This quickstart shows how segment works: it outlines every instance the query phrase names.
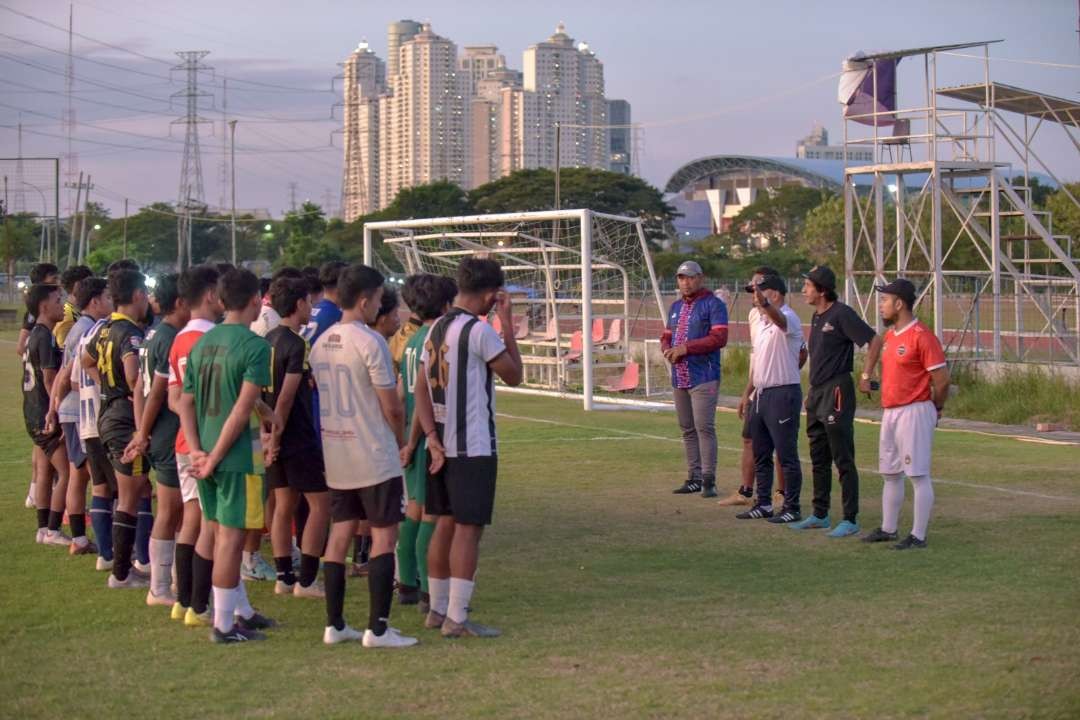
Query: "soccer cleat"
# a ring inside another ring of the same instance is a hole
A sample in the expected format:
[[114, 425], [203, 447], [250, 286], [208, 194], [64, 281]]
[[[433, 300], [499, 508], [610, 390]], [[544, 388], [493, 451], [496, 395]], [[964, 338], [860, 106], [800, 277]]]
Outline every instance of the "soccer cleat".
[[48, 532], [46, 528], [42, 527], [37, 529], [36, 533], [35, 544], [44, 544], [46, 535], [47, 531]]
[[673, 489], [673, 494], [696, 494], [702, 490], [702, 486], [700, 481], [692, 479], [688, 479], [684, 484], [674, 490]]
[[870, 543], [891, 542], [896, 541], [898, 536], [896, 532], [888, 532], [884, 531], [879, 527], [874, 530], [867, 535], [861, 538], [862, 542]]
[[153, 590], [149, 589], [146, 598], [146, 604], [149, 606], [166, 606], [171, 607], [177, 604], [176, 598], [170, 593], [159, 595], [155, 594]]
[[261, 581], [268, 581], [275, 580], [277, 576], [276, 571], [259, 553], [252, 553], [250, 562], [242, 562], [241, 567], [241, 574], [244, 580]]
[[72, 539], [59, 530], [46, 530], [42, 543], [47, 545], [64, 546], [70, 546], [72, 543]]
[[247, 629], [240, 627], [238, 623], [230, 630], [224, 633], [215, 628], [211, 629], [210, 639], [216, 644], [226, 644], [239, 643], [251, 641], [260, 641], [266, 639], [266, 635], [255, 630]]
[[832, 531], [828, 533], [828, 537], [833, 538], [839, 538], [846, 537], [857, 534], [860, 530], [858, 524], [847, 520], [844, 520], [837, 525]]
[[355, 562], [350, 564], [348, 571], [348, 577], [364, 577], [368, 575], [368, 568], [367, 563], [359, 563]]
[[197, 628], [198, 627], [209, 627], [213, 625], [213, 616], [209, 607], [202, 613], [196, 613], [192, 607], [188, 607], [184, 617], [184, 625], [187, 627]]
[[918, 549], [926, 548], [927, 544], [925, 540], [920, 540], [910, 533], [906, 538], [893, 546], [893, 549], [897, 550]]
[[111, 572], [113, 565], [113, 560], [104, 558], [99, 555], [96, 561], [95, 569], [98, 571], [102, 571]]
[[298, 583], [287, 583], [280, 580], [276, 580], [274, 588], [274, 594], [279, 595], [292, 595]]
[[403, 605], [415, 605], [419, 603], [420, 597], [419, 588], [399, 584], [397, 588], [398, 600], [398, 604]]
[[701, 493], [703, 498], [713, 498], [717, 497], [715, 477], [710, 475], [706, 475], [703, 477]]
[[749, 510], [736, 515], [736, 519], [760, 519], [773, 517], [772, 507], [770, 506], [755, 505], [754, 507]]
[[801, 512], [793, 510], [785, 510], [780, 514], [768, 519], [768, 522], [775, 524], [784, 524], [795, 523], [801, 520]]
[[107, 581], [107, 588], [113, 589], [148, 588], [149, 582], [133, 573], [129, 572], [127, 578], [123, 580], [119, 580], [112, 574], [109, 575]]
[[368, 629], [364, 631], [362, 642], [363, 647], [368, 648], [400, 648], [414, 646], [419, 642], [417, 638], [402, 635], [397, 629], [388, 626], [382, 635], [376, 635], [372, 630]]
[[170, 619], [176, 621], [183, 621], [187, 610], [179, 601], [178, 601], [173, 604], [170, 615]]
[[321, 583], [315, 581], [308, 586], [304, 586], [298, 582], [293, 586], [293, 597], [317, 599], [325, 599], [325, 590]]
[[828, 529], [831, 525], [829, 517], [820, 518], [814, 515], [812, 515], [802, 520], [791, 524], [791, 528], [796, 530], [813, 529]]
[[441, 628], [441, 633], [444, 638], [477, 637], [480, 638], [493, 638], [501, 636], [501, 632], [495, 628], [477, 623], [467, 619], [464, 623], [458, 623], [447, 617]]
[[424, 627], [428, 629], [437, 629], [441, 628], [446, 619], [444, 615], [434, 610], [429, 610], [424, 623]]
[[73, 542], [69, 547], [69, 554], [73, 556], [91, 554], [96, 555], [98, 552], [98, 547], [92, 541], [87, 541], [83, 543]]
[[246, 630], [262, 630], [272, 628], [278, 626], [276, 621], [255, 611], [251, 617], [245, 618], [238, 615], [235, 616], [235, 625]]
[[744, 495], [741, 490], [735, 492], [728, 496], [718, 501], [718, 505], [726, 507], [731, 506], [749, 506], [753, 504], [753, 495]]
[[323, 643], [329, 645], [355, 641], [361, 641], [364, 635], [360, 632], [347, 625], [341, 630], [336, 629], [333, 625], [325, 627], [323, 638]]

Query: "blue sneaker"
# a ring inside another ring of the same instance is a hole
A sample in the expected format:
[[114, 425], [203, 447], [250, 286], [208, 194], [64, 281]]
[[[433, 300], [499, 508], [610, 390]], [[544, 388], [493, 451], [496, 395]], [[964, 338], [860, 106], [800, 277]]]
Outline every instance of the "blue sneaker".
[[832, 531], [828, 533], [828, 537], [835, 538], [840, 538], [854, 535], [860, 532], [860, 528], [858, 524], [850, 521], [844, 520], [835, 527]]
[[811, 515], [800, 521], [791, 525], [791, 528], [796, 530], [815, 529], [828, 529], [831, 523], [829, 517], [821, 518]]

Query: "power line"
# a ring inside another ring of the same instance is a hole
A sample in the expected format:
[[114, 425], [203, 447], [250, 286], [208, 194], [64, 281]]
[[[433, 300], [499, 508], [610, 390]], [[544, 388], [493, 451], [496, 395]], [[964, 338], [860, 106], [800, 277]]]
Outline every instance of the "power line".
[[[163, 79], [167, 82], [172, 83], [172, 79], [169, 76], [159, 75], [102, 61], [80, 55], [73, 56], [82, 62], [86, 62], [131, 73], [142, 75], [158, 79]], [[50, 52], [66, 56], [66, 51], [57, 49], [31, 41], [4, 33], [0, 33], [1, 37]]]

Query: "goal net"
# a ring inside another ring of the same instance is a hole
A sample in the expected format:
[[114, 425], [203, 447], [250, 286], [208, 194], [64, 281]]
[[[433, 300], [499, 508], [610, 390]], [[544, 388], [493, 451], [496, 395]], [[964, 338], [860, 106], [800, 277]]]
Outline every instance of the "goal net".
[[[514, 322], [511, 328], [500, 327], [495, 317], [488, 319], [501, 334], [514, 333], [525, 365], [525, 386], [583, 394], [585, 409], [592, 409], [594, 395], [643, 398], [646, 394], [645, 373], [659, 370], [647, 360], [658, 352], [655, 342], [662, 332], [665, 312], [641, 220], [583, 210], [552, 211], [366, 223], [364, 260], [394, 279], [419, 272], [456, 276], [458, 262], [467, 257], [486, 257], [501, 263], [514, 307]], [[652, 386], [665, 384], [652, 377]]]

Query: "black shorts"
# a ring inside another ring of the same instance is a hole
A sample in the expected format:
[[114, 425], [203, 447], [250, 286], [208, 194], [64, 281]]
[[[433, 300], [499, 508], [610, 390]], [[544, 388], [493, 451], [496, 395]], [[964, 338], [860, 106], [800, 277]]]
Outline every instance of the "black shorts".
[[114, 495], [117, 491], [117, 484], [114, 470], [109, 460], [104, 446], [99, 438], [87, 438], [82, 441], [86, 451], [87, 461], [92, 484], [96, 486], [106, 485]]
[[39, 430], [35, 430], [28, 428], [28, 432], [33, 442], [37, 447], [41, 448], [47, 457], [51, 458], [55, 451], [64, 443], [64, 437], [61, 429], [58, 425], [52, 433], [45, 433], [43, 429]]
[[180, 482], [178, 468], [175, 454], [174, 445], [170, 442], [170, 447], [166, 449], [155, 449], [151, 443], [148, 453], [149, 466], [154, 470], [156, 481], [161, 485], [172, 488], [180, 489]]
[[273, 464], [266, 466], [265, 470], [267, 482], [269, 489], [289, 488], [299, 493], [310, 493], [327, 491], [324, 462], [321, 453], [315, 449], [310, 452], [295, 454], [285, 458], [278, 458]]
[[751, 414], [750, 409], [750, 403], [744, 408], [742, 426], [742, 437], [744, 440], [748, 440], [752, 439], [750, 427], [750, 418]]
[[429, 474], [426, 489], [425, 512], [434, 515], [451, 515], [457, 523], [475, 525], [490, 525], [492, 520], [497, 474], [497, 456], [446, 458], [444, 468], [436, 475]]
[[101, 414], [98, 425], [100, 438], [108, 456], [109, 460], [116, 472], [129, 476], [144, 475], [149, 471], [149, 463], [146, 457], [142, 455], [137, 456], [129, 463], [122, 462], [122, 457], [135, 432], [135, 423], [131, 401], [115, 400]]
[[359, 520], [365, 520], [375, 527], [386, 527], [394, 525], [404, 520], [404, 497], [403, 478], [397, 477], [366, 488], [346, 490], [330, 489], [331, 522], [339, 522]]

